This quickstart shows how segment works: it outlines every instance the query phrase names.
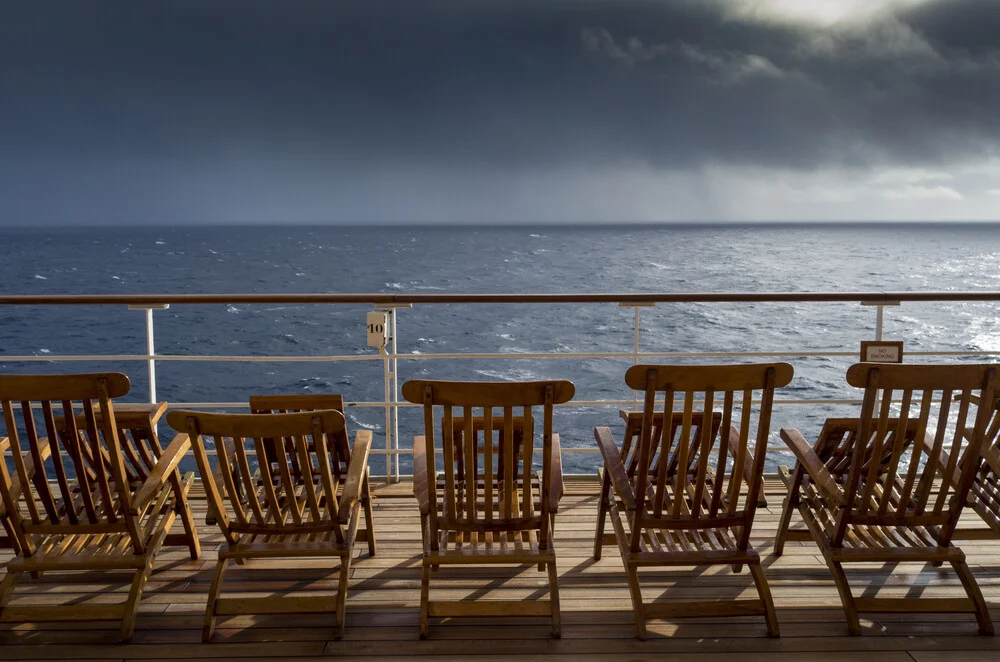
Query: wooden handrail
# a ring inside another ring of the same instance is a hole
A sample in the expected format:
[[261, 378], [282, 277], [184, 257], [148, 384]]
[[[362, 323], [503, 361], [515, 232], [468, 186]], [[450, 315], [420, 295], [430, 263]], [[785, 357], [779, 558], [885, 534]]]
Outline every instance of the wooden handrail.
[[381, 293], [303, 293], [183, 294], [5, 295], [0, 293], [0, 305], [121, 305], [144, 306], [168, 304], [254, 304], [277, 303], [402, 305], [409, 304], [485, 304], [558, 303], [611, 303], [634, 304], [673, 303], [735, 303], [758, 302], [783, 303], [808, 302], [862, 302], [874, 305], [886, 305], [902, 302], [964, 301], [1000, 301], [1000, 291], [921, 291], [899, 292], [872, 291], [868, 292], [770, 292], [562, 293], [467, 293], [445, 294]]

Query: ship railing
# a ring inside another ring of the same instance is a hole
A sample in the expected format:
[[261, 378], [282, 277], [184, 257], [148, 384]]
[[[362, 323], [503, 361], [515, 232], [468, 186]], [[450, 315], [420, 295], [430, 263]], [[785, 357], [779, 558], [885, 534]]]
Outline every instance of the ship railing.
[[[854, 303], [869, 307], [875, 312], [871, 327], [859, 328], [857, 340], [882, 341], [886, 309], [911, 303], [984, 302], [1000, 304], [1000, 291], [892, 292], [870, 291], [866, 292], [778, 292], [646, 293], [430, 294], [382, 293], [364, 294], [184, 294], [146, 295], [0, 295], [0, 307], [21, 306], [122, 306], [145, 315], [145, 352], [130, 354], [0, 354], [2, 363], [145, 362], [148, 373], [148, 402], [157, 402], [156, 362], [293, 363], [382, 362], [383, 401], [346, 401], [346, 406], [384, 409], [383, 441], [370, 454], [384, 461], [384, 479], [393, 481], [401, 479], [399, 458], [413, 450], [400, 446], [399, 409], [414, 406], [399, 400], [398, 361], [472, 360], [481, 361], [500, 359], [543, 360], [621, 359], [636, 362], [682, 359], [759, 360], [789, 360], [812, 357], [859, 357], [858, 347], [818, 351], [793, 349], [777, 351], [640, 351], [641, 310], [661, 304], [809, 303], [814, 304]], [[259, 355], [160, 354], [155, 349], [154, 311], [185, 305], [238, 305], [268, 304], [363, 305], [386, 315], [386, 346], [372, 349], [370, 354], [334, 355]], [[610, 304], [633, 309], [632, 319], [634, 342], [631, 352], [479, 352], [400, 354], [398, 350], [400, 308], [452, 304], [504, 305]], [[984, 349], [906, 351], [906, 357], [953, 359], [958, 358], [991, 361], [1000, 357], [1000, 347]], [[775, 398], [775, 406], [804, 405], [859, 405], [860, 399], [810, 398]], [[605, 408], [639, 406], [636, 393], [631, 400], [574, 400], [564, 406]], [[248, 407], [246, 402], [170, 402], [171, 407], [236, 409]], [[589, 447], [562, 447], [563, 453], [598, 453], [595, 443]], [[768, 453], [785, 452], [784, 446], [768, 446]]]

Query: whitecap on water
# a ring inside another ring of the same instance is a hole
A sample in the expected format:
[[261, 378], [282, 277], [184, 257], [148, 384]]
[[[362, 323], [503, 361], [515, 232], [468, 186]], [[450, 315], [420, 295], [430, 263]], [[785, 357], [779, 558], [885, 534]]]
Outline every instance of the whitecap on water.
[[226, 311], [232, 314], [236, 314], [240, 313], [240, 309], [238, 308], [234, 305], [230, 304], [231, 305], [227, 305]]
[[47, 280], [47, 277], [37, 274], [35, 274], [34, 277], [36, 279], [43, 280]]
[[165, 245], [166, 242], [161, 240], [156, 240], [154, 243], [157, 245]]
[[512, 369], [507, 371], [485, 370], [476, 370], [476, 373], [489, 378], [507, 381], [528, 381], [538, 379], [537, 374], [529, 370], [521, 369]]
[[306, 273], [302, 272], [297, 272], [296, 271], [295, 276], [299, 277], [303, 277], [306, 276]]
[[51, 353], [52, 352], [48, 349], [43, 348], [39, 350], [40, 353], [47, 354]]
[[403, 288], [401, 284], [397, 282], [386, 282], [383, 286], [387, 289], [398, 290], [402, 290]]
[[365, 429], [372, 430], [377, 430], [380, 428], [376, 425], [369, 424], [363, 422], [358, 419], [352, 414], [348, 413], [347, 417], [351, 422], [352, 424]]

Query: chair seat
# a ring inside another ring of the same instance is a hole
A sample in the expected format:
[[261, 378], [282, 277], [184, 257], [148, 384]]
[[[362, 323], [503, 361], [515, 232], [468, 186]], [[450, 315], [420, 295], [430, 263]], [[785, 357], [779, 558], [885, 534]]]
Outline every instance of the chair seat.
[[79, 534], [40, 534], [33, 537], [37, 547], [36, 553], [29, 557], [16, 557], [8, 563], [9, 568], [21, 570], [56, 569], [66, 569], [83, 564], [92, 567], [94, 562], [100, 562], [102, 567], [112, 566], [125, 568], [140, 567], [144, 565], [143, 557], [134, 555], [131, 545], [131, 536], [125, 531], [109, 533]]
[[247, 534], [241, 537], [238, 543], [224, 546], [219, 551], [219, 558], [256, 558], [312, 556], [343, 556], [352, 554], [353, 545], [348, 542], [338, 543], [333, 530], [308, 533], [265, 533]]
[[[30, 534], [30, 539], [37, 549], [32, 555], [24, 557], [18, 556], [10, 562], [9, 568], [20, 570], [69, 570], [79, 567], [83, 569], [96, 567], [107, 568], [141, 568], [145, 566], [147, 554], [135, 554], [132, 545], [132, 539], [123, 520], [113, 524], [106, 521], [96, 525], [116, 529], [104, 532], [47, 532]], [[165, 484], [147, 509], [139, 523], [141, 538], [147, 551], [163, 542], [156, 539], [165, 535], [176, 515], [172, 499], [173, 492], [169, 484]]]
[[[857, 524], [849, 522], [842, 546], [838, 548], [840, 555], [846, 558], [855, 557], [859, 560], [868, 552], [882, 555], [889, 550], [909, 550], [905, 552], [915, 560], [925, 557], [938, 557], [943, 553], [965, 558], [958, 548], [950, 546], [944, 547], [939, 545], [935, 527], [903, 525]], [[812, 485], [804, 482], [800, 511], [807, 520], [811, 518], [823, 534], [823, 540], [817, 541], [829, 548], [829, 539], [826, 534], [835, 526], [838, 509], [822, 501], [815, 492]]]

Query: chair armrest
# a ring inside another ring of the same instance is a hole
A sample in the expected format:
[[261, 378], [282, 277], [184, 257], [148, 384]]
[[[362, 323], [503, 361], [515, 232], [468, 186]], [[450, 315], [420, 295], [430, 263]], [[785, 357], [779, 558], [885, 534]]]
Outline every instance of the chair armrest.
[[187, 452], [191, 447], [191, 441], [189, 435], [185, 433], [178, 433], [161, 455], [147, 478], [133, 496], [130, 508], [130, 513], [136, 515], [143, 511], [151, 500], [158, 494]]
[[558, 513], [558, 505], [564, 491], [564, 486], [561, 457], [561, 447], [559, 434], [553, 432], [550, 450], [550, 463], [552, 475], [552, 482], [549, 489], [549, 509], [550, 513]]
[[[727, 438], [729, 451], [734, 459], [737, 457], [740, 446], [740, 435], [739, 431], [735, 426], [731, 425]], [[748, 446], [745, 450], [745, 460], [743, 466], [743, 479], [749, 486], [753, 481], [753, 454]]]
[[610, 428], [606, 427], [595, 427], [594, 434], [603, 457], [606, 471], [610, 477], [616, 492], [625, 504], [627, 510], [636, 510], [636, 500], [633, 488], [626, 473], [619, 450], [615, 444]]
[[339, 506], [339, 517], [340, 523], [345, 525], [349, 523], [352, 509], [360, 498], [365, 474], [368, 466], [368, 458], [373, 436], [371, 430], [361, 430], [356, 433], [354, 441], [347, 475]]
[[814, 450], [796, 428], [783, 428], [779, 431], [781, 437], [799, 462], [809, 475], [815, 485], [839, 506], [844, 507], [846, 503], [842, 490]]
[[414, 437], [413, 446], [413, 460], [414, 494], [417, 500], [421, 515], [425, 516], [429, 515], [430, 509], [430, 505], [429, 486], [427, 474], [426, 443], [426, 439], [423, 435]]

